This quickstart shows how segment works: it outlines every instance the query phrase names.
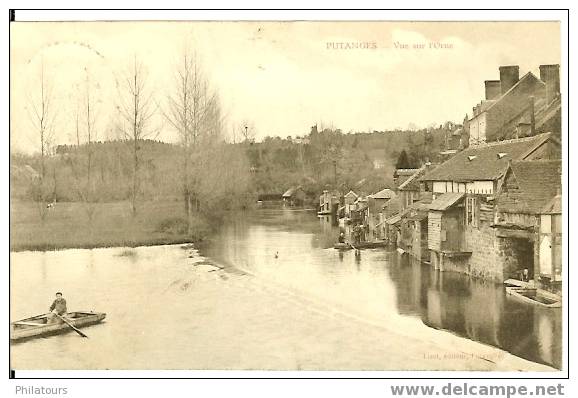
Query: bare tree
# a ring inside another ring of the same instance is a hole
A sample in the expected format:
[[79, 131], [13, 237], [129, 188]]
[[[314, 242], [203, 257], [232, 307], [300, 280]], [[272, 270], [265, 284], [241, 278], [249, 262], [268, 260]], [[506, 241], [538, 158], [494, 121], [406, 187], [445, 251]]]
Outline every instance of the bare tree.
[[[85, 68], [84, 94], [82, 98], [78, 98], [74, 117], [77, 146], [76, 158], [70, 157], [67, 158], [67, 163], [72, 172], [74, 186], [75, 190], [79, 197], [87, 216], [89, 224], [89, 230], [92, 231], [92, 221], [95, 213], [97, 200], [96, 190], [92, 179], [93, 169], [93, 159], [94, 151], [93, 144], [98, 135], [97, 122], [97, 97], [91, 82], [89, 70]], [[83, 166], [83, 154], [80, 150], [81, 140], [81, 125], [84, 125], [85, 138], [86, 164]], [[86, 167], [86, 177], [83, 183], [83, 173], [79, 172], [79, 167]]]
[[86, 135], [87, 161], [87, 191], [89, 195], [89, 201], [93, 201], [93, 187], [91, 179], [92, 172], [93, 142], [97, 133], [94, 131], [95, 119], [95, 114], [94, 105], [92, 102], [91, 93], [90, 78], [88, 70], [85, 67], [86, 75], [86, 84], [85, 101], [84, 105], [85, 109]]
[[71, 109], [72, 111], [70, 116], [71, 118], [70, 120], [72, 124], [73, 128], [73, 132], [71, 135], [71, 139], [76, 145], [78, 149], [80, 147], [81, 139], [81, 122], [82, 118], [81, 113], [82, 109], [82, 100], [79, 95], [81, 88], [77, 82], [74, 86], [74, 93], [70, 97]]
[[210, 90], [208, 80], [202, 72], [196, 53], [185, 50], [180, 61], [175, 70], [173, 90], [167, 95], [166, 108], [163, 112], [166, 120], [178, 134], [182, 150], [182, 175], [185, 209], [187, 214], [188, 232], [191, 233], [194, 211], [198, 211], [200, 207], [199, 194], [199, 169], [203, 167], [203, 159], [202, 153], [220, 133], [222, 123], [218, 101], [216, 94]]
[[233, 123], [231, 123], [228, 128], [229, 133], [228, 134], [228, 142], [233, 143], [231, 144], [236, 144], [241, 141], [240, 139], [241, 135], [237, 125]]
[[39, 213], [42, 221], [44, 222], [46, 216], [48, 189], [46, 185], [46, 159], [49, 154], [50, 149], [54, 135], [54, 125], [56, 117], [56, 109], [53, 105], [54, 95], [53, 97], [52, 87], [49, 83], [45, 71], [44, 60], [42, 59], [40, 67], [40, 73], [38, 85], [31, 91], [27, 93], [27, 102], [26, 109], [28, 114], [28, 118], [34, 130], [37, 142], [40, 144], [40, 171], [35, 188], [35, 199], [39, 205]]
[[132, 156], [133, 170], [131, 193], [131, 208], [133, 216], [136, 216], [137, 208], [138, 193], [140, 188], [140, 159], [139, 155], [140, 151], [140, 146], [143, 140], [158, 135], [158, 131], [154, 130], [151, 126], [151, 120], [156, 112], [156, 108], [153, 101], [152, 91], [149, 90], [148, 83], [148, 76], [145, 68], [135, 55], [131, 66], [118, 83], [119, 97], [119, 102], [117, 106], [120, 118], [119, 129], [130, 144]]
[[77, 103], [77, 108], [75, 114], [75, 126], [76, 138], [77, 148], [81, 147], [80, 146], [80, 113], [79, 106]]
[[248, 143], [254, 141], [256, 134], [256, 130], [255, 126], [253, 122], [246, 119], [244, 119], [242, 123], [237, 128], [239, 132], [241, 137], [243, 137], [243, 142]]

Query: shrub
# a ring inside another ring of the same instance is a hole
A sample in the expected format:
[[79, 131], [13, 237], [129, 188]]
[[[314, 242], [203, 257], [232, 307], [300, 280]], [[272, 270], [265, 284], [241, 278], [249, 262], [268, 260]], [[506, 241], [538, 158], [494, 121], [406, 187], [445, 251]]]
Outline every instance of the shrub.
[[[188, 227], [186, 219], [182, 217], [171, 217], [162, 220], [158, 224], [155, 232], [163, 233], [171, 235], [180, 235], [186, 238], [188, 230]], [[214, 228], [213, 229], [205, 217], [195, 217], [191, 226], [191, 235], [189, 238], [196, 241], [198, 240], [202, 240], [211, 234]]]
[[176, 235], [181, 235], [187, 233], [187, 221], [180, 217], [171, 217], [163, 220], [157, 225], [156, 232], [158, 232]]

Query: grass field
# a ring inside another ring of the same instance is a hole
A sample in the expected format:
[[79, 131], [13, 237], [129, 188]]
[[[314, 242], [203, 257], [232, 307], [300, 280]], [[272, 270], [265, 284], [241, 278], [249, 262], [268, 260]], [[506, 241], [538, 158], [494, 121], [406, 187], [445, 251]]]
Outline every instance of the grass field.
[[43, 224], [39, 215], [38, 204], [31, 202], [11, 201], [10, 237], [10, 247], [12, 251], [33, 250], [51, 250], [67, 248], [85, 248], [123, 246], [133, 247], [147, 245], [192, 242], [198, 242], [210, 233], [209, 223], [202, 218], [198, 218], [193, 226], [192, 237], [186, 234], [185, 213], [182, 201], [147, 201], [139, 205], [137, 216], [133, 218], [130, 209], [130, 204], [126, 202], [100, 203], [96, 205], [92, 223], [89, 223], [87, 214], [82, 203], [58, 203], [48, 211]]

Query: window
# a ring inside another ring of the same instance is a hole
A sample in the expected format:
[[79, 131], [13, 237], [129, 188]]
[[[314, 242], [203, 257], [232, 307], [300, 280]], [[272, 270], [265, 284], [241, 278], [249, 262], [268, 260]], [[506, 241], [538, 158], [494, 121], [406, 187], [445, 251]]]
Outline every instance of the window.
[[477, 202], [476, 197], [467, 197], [466, 200], [466, 225], [470, 225], [474, 227], [478, 227], [477, 216], [478, 216], [477, 211]]

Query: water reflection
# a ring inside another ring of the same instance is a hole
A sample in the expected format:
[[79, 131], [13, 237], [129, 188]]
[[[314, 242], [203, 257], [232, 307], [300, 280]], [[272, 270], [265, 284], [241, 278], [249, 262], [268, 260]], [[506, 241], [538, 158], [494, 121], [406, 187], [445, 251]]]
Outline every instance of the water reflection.
[[[286, 292], [299, 293], [285, 297], [303, 304], [299, 312], [313, 307], [332, 312], [343, 311], [372, 322], [376, 320], [428, 339], [440, 336], [434, 329], [443, 329], [464, 337], [499, 347], [524, 358], [561, 368], [562, 313], [560, 309], [544, 309], [506, 297], [502, 286], [486, 283], [456, 274], [439, 272], [388, 249], [342, 251], [332, 249], [340, 230], [331, 219], [317, 217], [315, 213], [285, 209], [241, 214], [230, 220], [202, 253], [219, 262], [231, 264], [259, 276], [257, 284], [235, 274], [235, 283], [223, 282], [217, 272], [197, 272], [205, 258], [190, 254], [178, 246], [129, 249], [66, 250], [42, 253], [27, 252], [11, 253], [11, 319], [19, 319], [42, 312], [50, 303], [56, 289], [64, 292], [71, 309], [108, 312], [105, 324], [90, 327], [91, 345], [73, 333], [55, 338], [38, 339], [10, 347], [17, 369], [97, 368], [136, 369], [244, 368], [274, 363], [278, 369], [295, 368], [295, 364], [275, 361], [266, 355], [290, 333], [282, 327], [296, 321], [279, 311], [246, 323], [245, 316], [262, 308], [277, 308]], [[263, 294], [274, 282], [283, 287], [278, 295]], [[357, 328], [348, 317], [336, 330], [342, 331], [351, 326], [357, 336]], [[316, 351], [318, 343], [314, 339], [303, 347], [303, 352]], [[294, 329], [292, 341], [301, 342], [308, 337]], [[338, 339], [342, 335], [330, 333], [322, 337]], [[206, 341], [216, 342], [210, 348]], [[262, 350], [264, 342], [271, 345]], [[229, 317], [235, 322], [223, 322]]]
[[361, 267], [361, 251], [357, 250], [355, 250], [354, 253], [355, 262], [357, 267], [357, 270], [360, 271]]
[[[280, 283], [366, 315], [393, 320], [398, 316], [418, 318], [428, 327], [447, 330], [455, 334], [504, 349], [517, 355], [533, 361], [561, 368], [562, 314], [560, 309], [545, 309], [507, 297], [502, 286], [454, 273], [442, 273], [407, 256], [383, 249], [356, 251], [332, 250], [340, 231], [331, 217], [316, 217], [314, 213], [285, 210], [264, 210], [248, 218], [242, 217], [223, 228], [220, 239], [207, 250], [209, 256], [225, 259], [234, 264], [240, 264], [252, 272], [270, 277]], [[276, 249], [282, 254], [274, 263], [269, 259]]]

